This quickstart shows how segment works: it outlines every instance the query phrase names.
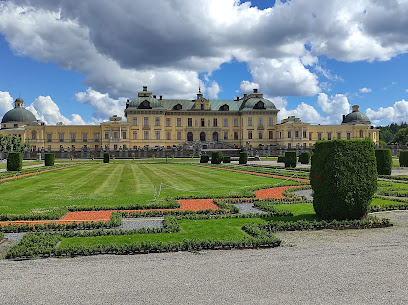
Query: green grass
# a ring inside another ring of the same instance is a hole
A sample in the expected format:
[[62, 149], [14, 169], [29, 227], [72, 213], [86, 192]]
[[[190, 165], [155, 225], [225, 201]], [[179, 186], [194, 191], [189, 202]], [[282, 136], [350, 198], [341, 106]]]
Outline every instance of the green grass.
[[216, 196], [241, 196], [250, 189], [270, 186], [283, 181], [279, 179], [199, 167], [188, 164], [138, 164], [122, 163], [114, 164], [90, 163], [24, 178], [13, 181], [4, 182], [0, 184], [0, 213], [24, 214], [41, 209], [50, 209], [59, 207], [75, 205], [84, 207], [93, 206], [103, 206], [114, 207], [120, 205], [135, 205], [150, 202], [154, 199], [154, 187], [158, 188], [161, 182], [164, 183], [159, 198], [164, 198], [174, 196], [196, 196], [203, 197], [211, 195]]
[[403, 182], [389, 181], [378, 181], [378, 188], [377, 193], [380, 195], [394, 196], [403, 197], [408, 196], [408, 184]]
[[[38, 161], [24, 160], [23, 163], [23, 167], [33, 165], [44, 164], [44, 161]], [[5, 169], [7, 168], [7, 164], [5, 161], [4, 163], [0, 163], [0, 169]]]

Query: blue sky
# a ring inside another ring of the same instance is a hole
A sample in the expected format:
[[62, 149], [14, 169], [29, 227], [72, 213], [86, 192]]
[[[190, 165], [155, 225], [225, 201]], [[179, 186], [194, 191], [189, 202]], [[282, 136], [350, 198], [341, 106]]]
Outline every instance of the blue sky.
[[166, 98], [194, 98], [200, 83], [205, 96], [211, 99], [231, 99], [257, 88], [280, 109], [280, 120], [292, 114], [311, 124], [339, 124], [342, 114], [348, 113], [354, 104], [360, 105], [360, 110], [368, 115], [374, 125], [384, 125], [394, 122], [408, 121], [408, 86], [406, 74], [408, 63], [408, 18], [408, 2], [395, 0], [376, 2], [365, 0], [324, 1], [310, 0], [237, 2], [233, 0], [173, 1], [107, 1], [45, 0], [33, 1], [23, 0], [9, 1], [0, 1], [0, 117], [11, 108], [14, 100], [20, 95], [25, 101], [27, 108], [48, 124], [96, 124], [114, 114], [123, 115], [125, 100], [134, 98], [143, 85], [148, 85], [153, 92]]

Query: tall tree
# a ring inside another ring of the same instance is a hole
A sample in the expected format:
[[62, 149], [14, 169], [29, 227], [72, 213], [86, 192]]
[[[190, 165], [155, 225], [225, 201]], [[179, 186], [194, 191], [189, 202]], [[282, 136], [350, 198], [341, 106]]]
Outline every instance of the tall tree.
[[21, 138], [16, 136], [6, 135], [1, 135], [0, 133], [0, 152], [25, 152], [30, 148], [30, 144], [28, 140], [27, 140], [23, 143]]

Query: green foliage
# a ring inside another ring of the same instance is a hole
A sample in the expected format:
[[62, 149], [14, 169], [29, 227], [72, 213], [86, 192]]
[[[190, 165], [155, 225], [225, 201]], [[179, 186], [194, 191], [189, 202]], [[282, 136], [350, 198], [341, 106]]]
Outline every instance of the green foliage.
[[223, 159], [223, 155], [222, 152], [218, 151], [216, 152], [212, 152], [211, 163], [214, 164], [219, 164], [221, 163]]
[[8, 154], [7, 161], [7, 170], [10, 171], [21, 171], [22, 169], [22, 157], [21, 152], [11, 152]]
[[401, 150], [400, 153], [399, 157], [399, 161], [400, 167], [407, 167], [408, 165], [408, 150]]
[[200, 163], [208, 163], [210, 158], [208, 155], [201, 155], [200, 159]]
[[302, 152], [299, 157], [299, 162], [302, 164], [309, 164], [311, 155], [310, 154], [309, 152]]
[[103, 162], [105, 163], [109, 163], [110, 159], [110, 153], [108, 152], [104, 152], [103, 158]]
[[311, 168], [311, 183], [314, 199], [313, 206], [317, 216], [327, 220], [360, 219], [366, 215], [369, 209], [370, 203], [377, 188], [377, 173], [374, 149], [374, 144], [368, 139], [363, 140], [343, 140], [319, 141], [314, 145]]
[[285, 159], [285, 155], [279, 155], [277, 159], [277, 163], [284, 163]]
[[47, 166], [54, 166], [55, 160], [55, 154], [53, 153], [45, 153], [44, 161], [44, 165]]
[[392, 154], [390, 149], [375, 149], [375, 154], [377, 167], [377, 171], [378, 175], [390, 175], [392, 170]]
[[239, 164], [247, 164], [248, 158], [248, 153], [246, 152], [240, 152], [239, 160]]
[[29, 141], [27, 139], [27, 141], [23, 143], [21, 138], [17, 136], [5, 135], [1, 135], [0, 133], [0, 152], [25, 152], [29, 149], [30, 145]]
[[[403, 129], [408, 127], [407, 123], [401, 123], [400, 125], [395, 123], [393, 123], [387, 126], [381, 126], [379, 127], [380, 131], [379, 137], [380, 135], [380, 141], [383, 141], [387, 143], [393, 143], [393, 139], [400, 129]], [[399, 144], [405, 144], [406, 142], [402, 143]]]
[[[391, 141], [391, 143], [397, 143], [401, 145], [406, 145], [408, 142], [408, 127], [406, 127], [398, 130], [398, 131], [393, 137]], [[380, 134], [381, 136], [381, 131]]]
[[223, 163], [231, 163], [231, 157], [229, 156], [224, 156], [223, 159]]
[[292, 151], [288, 151], [290, 152], [285, 152], [284, 162], [285, 164], [285, 168], [292, 167], [290, 168], [295, 168], [296, 166], [297, 161], [297, 157], [296, 152]]
[[4, 233], [2, 232], [0, 232], [0, 240], [1, 242], [4, 238]]

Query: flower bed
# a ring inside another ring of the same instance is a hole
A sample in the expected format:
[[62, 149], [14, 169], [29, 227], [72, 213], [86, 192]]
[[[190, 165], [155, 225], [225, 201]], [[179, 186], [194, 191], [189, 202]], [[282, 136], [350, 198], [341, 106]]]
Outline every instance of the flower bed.
[[287, 186], [272, 188], [259, 190], [254, 192], [256, 196], [256, 198], [261, 199], [271, 198], [278, 199], [284, 199], [285, 197], [286, 196], [282, 193], [285, 191], [289, 189], [305, 187], [302, 185], [299, 186]]

